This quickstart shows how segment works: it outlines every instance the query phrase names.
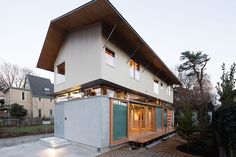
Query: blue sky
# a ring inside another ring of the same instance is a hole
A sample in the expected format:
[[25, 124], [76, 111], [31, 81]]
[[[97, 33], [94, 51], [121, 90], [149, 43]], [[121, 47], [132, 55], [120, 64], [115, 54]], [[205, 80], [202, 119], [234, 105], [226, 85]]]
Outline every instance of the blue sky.
[[[207, 72], [211, 77], [214, 86], [219, 79], [221, 74], [221, 65], [224, 61], [228, 67], [234, 62], [236, 62], [236, 0], [182, 0], [147, 0], [143, 1], [131, 0], [111, 0], [111, 2], [141, 36], [167, 65], [172, 70], [180, 61], [180, 53], [186, 50], [197, 51], [202, 51], [210, 56], [211, 59], [207, 67]], [[87, 0], [39, 0], [41, 1], [26, 0], [16, 1], [14, 0], [0, 1], [0, 17], [1, 21], [0, 30], [0, 63], [5, 62], [11, 62], [23, 67], [28, 67], [34, 70], [41, 76], [53, 79], [53, 74], [44, 70], [35, 69], [50, 21], [55, 18], [89, 1]]]

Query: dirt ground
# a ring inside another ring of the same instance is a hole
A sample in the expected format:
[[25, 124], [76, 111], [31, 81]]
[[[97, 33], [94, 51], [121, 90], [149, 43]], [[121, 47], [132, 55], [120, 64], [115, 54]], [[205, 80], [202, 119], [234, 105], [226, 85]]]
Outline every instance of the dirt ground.
[[176, 133], [176, 135], [169, 139], [165, 141], [164, 141], [157, 145], [149, 149], [143, 148], [142, 148], [135, 150], [129, 150], [129, 147], [125, 147], [115, 150], [99, 155], [99, 157], [114, 157], [112, 156], [119, 157], [202, 157], [185, 153], [180, 151], [176, 149], [176, 147], [185, 143], [187, 142], [178, 135]]

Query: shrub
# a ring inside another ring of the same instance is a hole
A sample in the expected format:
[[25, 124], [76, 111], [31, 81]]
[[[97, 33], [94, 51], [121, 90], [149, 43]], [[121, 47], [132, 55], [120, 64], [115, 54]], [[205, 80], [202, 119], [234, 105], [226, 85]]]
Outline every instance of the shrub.
[[23, 108], [23, 106], [16, 103], [15, 103], [11, 105], [11, 107], [10, 111], [11, 117], [16, 118], [23, 119], [27, 114], [27, 110]]
[[220, 136], [221, 140], [221, 143], [225, 149], [228, 155], [228, 156], [232, 155], [233, 150], [236, 149], [236, 105], [234, 104], [232, 105], [228, 105], [222, 106], [216, 111], [214, 121], [214, 125], [216, 129], [216, 130]]

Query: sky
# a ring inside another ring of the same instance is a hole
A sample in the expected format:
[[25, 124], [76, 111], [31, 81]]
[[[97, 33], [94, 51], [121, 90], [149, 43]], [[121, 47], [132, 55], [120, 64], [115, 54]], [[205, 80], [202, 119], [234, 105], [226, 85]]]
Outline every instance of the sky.
[[[202, 51], [207, 54], [211, 59], [207, 66], [207, 72], [210, 76], [214, 87], [219, 80], [222, 73], [221, 66], [224, 61], [229, 69], [231, 63], [236, 62], [236, 0], [147, 0], [143, 1], [131, 0], [109, 0], [130, 24], [166, 64], [170, 69], [174, 69], [175, 66], [181, 63], [180, 58], [181, 52], [189, 50], [192, 51]], [[89, 1], [87, 0], [24, 0], [18, 1], [14, 0], [0, 1], [0, 65], [4, 62], [8, 62], [16, 64], [22, 67], [27, 67], [33, 69], [39, 76], [50, 78], [53, 82], [53, 73], [36, 68], [36, 66], [44, 41], [50, 21], [55, 18]]]

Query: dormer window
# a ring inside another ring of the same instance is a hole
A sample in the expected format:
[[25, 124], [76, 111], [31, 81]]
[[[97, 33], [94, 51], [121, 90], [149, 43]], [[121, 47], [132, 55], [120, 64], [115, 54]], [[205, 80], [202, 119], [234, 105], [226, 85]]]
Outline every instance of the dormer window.
[[45, 91], [43, 92], [50, 92], [50, 90], [51, 89], [47, 88], [42, 89]]

